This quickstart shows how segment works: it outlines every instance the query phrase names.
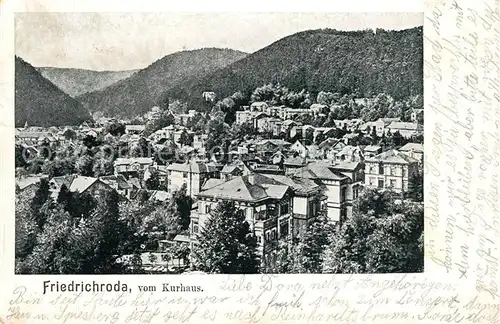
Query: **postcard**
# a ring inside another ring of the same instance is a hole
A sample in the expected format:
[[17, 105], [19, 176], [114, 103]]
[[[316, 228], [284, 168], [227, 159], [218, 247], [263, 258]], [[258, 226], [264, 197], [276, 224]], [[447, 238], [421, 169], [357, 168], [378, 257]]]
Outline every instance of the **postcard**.
[[500, 221], [498, 200], [500, 100], [500, 9], [497, 1], [430, 1], [402, 4], [395, 1], [353, 1], [343, 4], [256, 2], [245, 4], [191, 1], [175, 4], [133, 1], [110, 2], [8, 1], [0, 2], [1, 67], [1, 202], [2, 210], [0, 259], [2, 279], [0, 323], [365, 323], [500, 323], [498, 248]]

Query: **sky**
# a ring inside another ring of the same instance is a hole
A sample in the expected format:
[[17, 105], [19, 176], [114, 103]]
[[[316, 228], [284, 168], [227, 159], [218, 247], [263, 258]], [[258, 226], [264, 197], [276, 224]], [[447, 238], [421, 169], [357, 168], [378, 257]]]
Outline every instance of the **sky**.
[[166, 55], [183, 50], [190, 50], [208, 47], [229, 48], [250, 53], [254, 52], [286, 36], [309, 29], [331, 28], [341, 30], [356, 30], [381, 28], [395, 30], [410, 28], [423, 25], [423, 13], [417, 13], [247, 13], [154, 13], [17, 13], [15, 17], [15, 53], [35, 67], [47, 66], [99, 70], [126, 70], [143, 68]]

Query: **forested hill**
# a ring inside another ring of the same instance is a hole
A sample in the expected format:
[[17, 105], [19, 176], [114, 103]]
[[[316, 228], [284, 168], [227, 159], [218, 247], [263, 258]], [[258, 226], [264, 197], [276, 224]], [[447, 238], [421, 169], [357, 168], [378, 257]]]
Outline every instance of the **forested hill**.
[[73, 97], [89, 92], [102, 89], [130, 76], [138, 70], [116, 71], [97, 71], [82, 69], [67, 68], [47, 67], [38, 67], [37, 69], [42, 75], [68, 94]]
[[423, 39], [422, 26], [400, 31], [386, 31], [377, 29], [376, 33], [371, 30], [348, 32], [326, 29], [305, 31], [284, 38], [230, 65], [202, 78], [195, 78], [168, 91], [168, 96], [184, 100], [194, 107], [202, 105], [201, 93], [205, 91], [215, 91], [220, 99], [229, 96], [237, 91], [248, 93], [257, 87], [270, 83], [280, 83], [292, 90], [298, 91], [304, 88], [314, 95], [320, 91], [327, 91], [343, 93], [351, 93], [358, 89], [359, 96], [369, 96], [384, 92], [396, 98], [423, 93]]
[[78, 125], [83, 121], [91, 118], [89, 112], [77, 101], [61, 90], [51, 82], [45, 78], [31, 65], [16, 55], [15, 60], [15, 123], [16, 127], [23, 126], [26, 122], [31, 126], [45, 126]]
[[179, 83], [183, 83], [193, 77], [201, 78], [244, 57], [246, 53], [228, 49], [207, 48], [196, 50], [178, 52], [164, 57], [146, 68], [135, 73], [129, 77], [103, 89], [85, 94], [77, 97], [90, 111], [100, 111], [109, 116], [129, 116], [142, 115], [150, 109], [161, 100], [162, 94]]

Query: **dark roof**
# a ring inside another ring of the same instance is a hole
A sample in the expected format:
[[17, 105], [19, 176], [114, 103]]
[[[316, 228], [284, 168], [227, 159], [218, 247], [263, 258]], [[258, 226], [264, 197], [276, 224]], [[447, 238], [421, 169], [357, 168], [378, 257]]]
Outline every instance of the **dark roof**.
[[384, 152], [373, 157], [369, 158], [364, 161], [369, 162], [377, 162], [390, 163], [401, 164], [418, 163], [418, 160], [415, 159], [403, 153], [396, 150], [389, 150], [385, 152]]
[[327, 162], [321, 161], [312, 162], [301, 168], [296, 169], [293, 173], [293, 175], [299, 177], [312, 179], [331, 180], [335, 180], [340, 181], [348, 178], [348, 177], [335, 170], [334, 165]]
[[276, 199], [281, 199], [286, 192], [290, 189], [290, 187], [280, 182], [273, 179], [270, 176], [266, 176], [256, 173], [245, 176], [240, 176], [203, 191], [198, 194], [199, 197], [207, 197], [251, 202], [263, 200], [271, 198]]

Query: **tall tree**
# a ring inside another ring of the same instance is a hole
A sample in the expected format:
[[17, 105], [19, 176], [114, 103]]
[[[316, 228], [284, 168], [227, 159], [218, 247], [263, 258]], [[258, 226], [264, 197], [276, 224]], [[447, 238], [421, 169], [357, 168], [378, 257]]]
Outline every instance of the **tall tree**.
[[42, 207], [49, 199], [50, 192], [48, 179], [42, 178], [33, 198], [30, 207], [32, 216], [33, 214], [33, 219], [39, 229], [42, 229], [46, 221], [47, 216], [42, 209]]
[[329, 246], [324, 253], [323, 271], [327, 273], [356, 273], [379, 272], [418, 272], [423, 270], [423, 247], [421, 243], [421, 236], [423, 232], [423, 204], [402, 200], [397, 194], [388, 191], [382, 192], [366, 189], [355, 203], [354, 213], [343, 222], [337, 230]]
[[257, 245], [256, 238], [251, 234], [249, 225], [245, 220], [244, 214], [238, 211], [234, 203], [227, 201], [221, 201], [212, 212], [210, 217], [201, 232], [198, 243], [192, 252], [194, 269], [210, 273], [228, 273], [232, 274], [243, 273], [257, 273], [259, 269], [259, 260], [256, 249]]

